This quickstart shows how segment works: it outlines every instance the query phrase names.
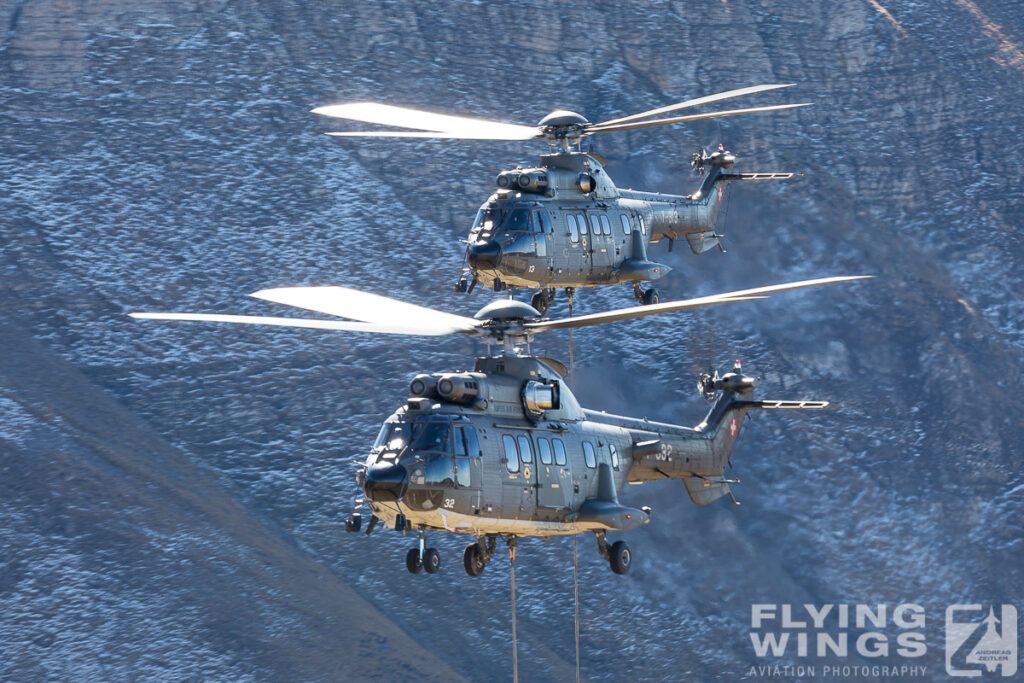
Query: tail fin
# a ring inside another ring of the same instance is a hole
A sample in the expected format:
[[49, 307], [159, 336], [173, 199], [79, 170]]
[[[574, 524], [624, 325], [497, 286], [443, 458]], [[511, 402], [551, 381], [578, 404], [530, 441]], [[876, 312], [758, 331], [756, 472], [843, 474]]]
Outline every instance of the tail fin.
[[747, 411], [754, 410], [814, 410], [833, 409], [839, 406], [826, 401], [753, 400], [753, 392], [757, 383], [754, 378], [743, 375], [740, 361], [737, 360], [732, 371], [721, 377], [702, 374], [698, 383], [699, 390], [709, 399], [721, 392], [704, 421], [698, 428], [710, 435], [714, 475], [697, 475], [682, 478], [692, 501], [698, 505], [705, 505], [727, 495], [734, 504], [738, 504], [728, 485], [739, 481], [725, 478], [724, 473], [736, 442]]

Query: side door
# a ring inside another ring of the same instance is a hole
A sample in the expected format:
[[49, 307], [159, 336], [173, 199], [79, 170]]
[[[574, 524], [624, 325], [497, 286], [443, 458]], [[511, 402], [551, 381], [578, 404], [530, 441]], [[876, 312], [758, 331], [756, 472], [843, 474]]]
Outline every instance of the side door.
[[[586, 234], [586, 226], [581, 214], [574, 212], [565, 212], [561, 214], [565, 222], [566, 230], [566, 246], [563, 251], [564, 265], [564, 272], [560, 274], [565, 281], [578, 282], [583, 274], [584, 265], [587, 261], [585, 254], [589, 243]], [[563, 268], [560, 264], [557, 268]], [[583, 232], [581, 233], [581, 223]]]
[[476, 514], [481, 508], [482, 475], [481, 468], [481, 452], [475, 429], [470, 425], [466, 424], [462, 425], [456, 423], [453, 427], [453, 438], [455, 458], [455, 470], [456, 492], [462, 503], [460, 509], [467, 505], [471, 509], [467, 514]]
[[626, 212], [620, 212], [617, 220], [613, 219], [612, 224], [613, 238], [616, 245], [616, 265], [627, 259], [635, 256], [632, 252], [632, 238], [631, 234], [633, 229], [629, 216]]
[[592, 242], [591, 259], [591, 275], [597, 279], [606, 279], [610, 274], [613, 262], [614, 246], [607, 211], [602, 209], [589, 209], [587, 213]]
[[536, 509], [535, 488], [537, 475], [532, 446], [528, 433], [519, 431], [502, 432], [501, 437], [504, 463], [506, 468], [507, 476], [503, 481], [502, 502], [502, 512], [504, 516], [514, 519], [530, 519]]
[[565, 447], [561, 439], [544, 436], [538, 436], [537, 441], [537, 503], [540, 507], [553, 508], [564, 508], [569, 506], [570, 496], [571, 476], [566, 476], [567, 462]]
[[584, 211], [577, 214], [577, 219], [580, 229], [583, 264], [582, 272], [587, 280], [591, 279], [594, 263], [595, 242], [600, 239], [600, 232], [594, 233], [588, 220], [588, 212]]
[[545, 209], [541, 208], [535, 210], [532, 222], [532, 226], [535, 236], [536, 254], [538, 258], [545, 259], [549, 258], [550, 237], [553, 231], [550, 213]]

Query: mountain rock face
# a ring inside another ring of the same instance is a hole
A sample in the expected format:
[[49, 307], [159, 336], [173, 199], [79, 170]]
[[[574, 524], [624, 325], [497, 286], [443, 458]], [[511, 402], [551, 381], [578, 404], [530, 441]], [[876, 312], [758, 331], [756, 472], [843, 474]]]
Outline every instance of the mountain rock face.
[[[660, 289], [668, 300], [825, 275], [872, 274], [876, 279], [711, 310], [625, 322], [575, 334], [577, 393], [587, 407], [684, 423], [698, 423], [706, 405], [693, 388], [697, 371], [736, 358], [761, 377], [764, 397], [835, 399], [844, 409], [830, 414], [759, 415], [743, 432], [733, 460], [740, 506], [694, 507], [677, 481], [628, 488], [624, 500], [655, 509], [653, 523], [627, 535], [636, 560], [629, 576], [613, 576], [586, 535], [579, 539], [582, 670], [590, 680], [735, 679], [762, 665], [915, 663], [942, 675], [945, 607], [955, 603], [1020, 603], [1024, 574], [1024, 303], [1024, 141], [1024, 19], [1011, 0], [786, 2], [474, 3], [115, 2], [7, 2], [0, 7], [9, 27], [0, 47], [0, 467], [2, 471], [0, 670], [5, 678], [335, 680], [341, 678], [508, 679], [511, 644], [507, 564], [498, 560], [477, 580], [459, 567], [464, 538], [435, 537], [444, 566], [435, 577], [409, 576], [401, 560], [414, 538], [388, 531], [346, 536], [342, 523], [355, 493], [354, 466], [417, 372], [464, 368], [484, 349], [468, 339], [429, 343], [315, 331], [142, 323], [124, 317], [135, 309], [278, 315], [279, 308], [244, 296], [263, 287], [340, 283], [463, 314], [489, 302], [489, 293], [453, 294], [470, 220], [501, 169], [534, 162], [544, 143], [331, 140], [320, 133], [346, 127], [307, 113], [318, 104], [371, 100], [528, 124], [561, 107], [600, 121], [697, 96], [760, 83], [798, 84], [740, 105], [814, 101], [815, 107], [602, 136], [594, 142], [619, 186], [671, 192], [690, 191], [689, 152], [721, 142], [741, 156], [736, 169], [799, 171], [797, 181], [734, 187], [723, 226], [728, 254], [651, 251], [675, 269]], [[753, 603], [923, 605], [928, 652], [919, 658], [756, 656], [748, 633]], [[524, 680], [566, 680], [573, 676], [573, 539], [521, 542], [517, 565], [519, 664]], [[580, 292], [578, 313], [630, 305], [627, 286]], [[552, 333], [534, 348], [565, 359], [568, 340]]]

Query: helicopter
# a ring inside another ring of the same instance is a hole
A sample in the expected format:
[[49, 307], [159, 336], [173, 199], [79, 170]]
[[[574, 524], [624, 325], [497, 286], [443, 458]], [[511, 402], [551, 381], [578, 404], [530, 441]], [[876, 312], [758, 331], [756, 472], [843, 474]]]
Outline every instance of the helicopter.
[[327, 320], [193, 313], [130, 313], [133, 318], [238, 323], [419, 336], [470, 335], [499, 350], [476, 359], [472, 370], [416, 374], [410, 382], [408, 399], [386, 418], [355, 479], [361, 490], [345, 523], [349, 532], [361, 531], [364, 505], [369, 507], [368, 536], [378, 523], [401, 532], [418, 530], [418, 544], [409, 550], [404, 561], [409, 572], [435, 574], [441, 566], [440, 553], [426, 542], [427, 530], [461, 533], [473, 538], [463, 551], [463, 565], [469, 576], [479, 576], [495, 553], [499, 536], [513, 549], [519, 537], [595, 533], [599, 552], [616, 574], [627, 574], [633, 558], [625, 540], [609, 543], [605, 532], [631, 530], [652, 520], [650, 507], [634, 508], [619, 501], [624, 485], [663, 479], [681, 479], [692, 502], [703, 506], [726, 495], [738, 505], [725, 472], [746, 414], [753, 410], [818, 410], [831, 407], [827, 401], [754, 400], [755, 378], [744, 374], [739, 360], [726, 375], [702, 373], [697, 384], [701, 394], [714, 402], [704, 420], [694, 428], [584, 409], [564, 380], [569, 372], [557, 359], [534, 356], [529, 350], [534, 335], [552, 330], [577, 328], [700, 307], [760, 299], [777, 292], [862, 279], [869, 276], [840, 276], [801, 281], [559, 319], [547, 319], [526, 302], [498, 298], [468, 318], [344, 287], [292, 287], [257, 291], [255, 298], [351, 320]]
[[658, 281], [672, 269], [650, 258], [648, 246], [667, 239], [669, 252], [681, 236], [696, 255], [716, 248], [726, 251], [715, 229], [730, 181], [790, 179], [794, 172], [734, 173], [730, 170], [737, 157], [721, 145], [710, 155], [704, 150], [694, 153], [690, 163], [696, 174], [705, 176], [698, 189], [687, 196], [618, 189], [604, 167], [607, 160], [594, 152], [582, 152], [581, 140], [594, 134], [808, 106], [812, 103], [774, 105], [654, 119], [650, 117], [740, 96], [789, 87], [795, 84], [768, 84], [726, 91], [595, 124], [573, 111], [553, 110], [534, 127], [442, 114], [371, 102], [330, 105], [313, 108], [312, 113], [361, 122], [413, 129], [409, 131], [351, 131], [326, 133], [338, 137], [375, 137], [510, 140], [546, 139], [550, 153], [541, 157], [539, 166], [501, 171], [496, 178], [497, 189], [478, 210], [466, 242], [466, 264], [454, 287], [457, 292], [471, 292], [479, 283], [497, 292], [517, 287], [535, 290], [530, 303], [542, 316], [553, 301], [557, 288], [563, 288], [571, 303], [576, 288], [631, 283], [636, 302], [647, 305], [660, 302], [660, 294], [653, 285], [645, 289], [640, 283]]

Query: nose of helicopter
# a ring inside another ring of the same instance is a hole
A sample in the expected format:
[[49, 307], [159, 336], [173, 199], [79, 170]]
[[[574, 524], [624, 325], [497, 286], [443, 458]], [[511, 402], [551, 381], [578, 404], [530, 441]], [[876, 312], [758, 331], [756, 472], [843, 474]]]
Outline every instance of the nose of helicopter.
[[468, 259], [471, 268], [476, 269], [494, 269], [498, 264], [501, 257], [501, 248], [497, 241], [491, 239], [475, 242], [469, 246]]
[[367, 469], [363, 487], [368, 499], [378, 501], [398, 501], [401, 497], [407, 476], [405, 466], [390, 462], [376, 462]]

